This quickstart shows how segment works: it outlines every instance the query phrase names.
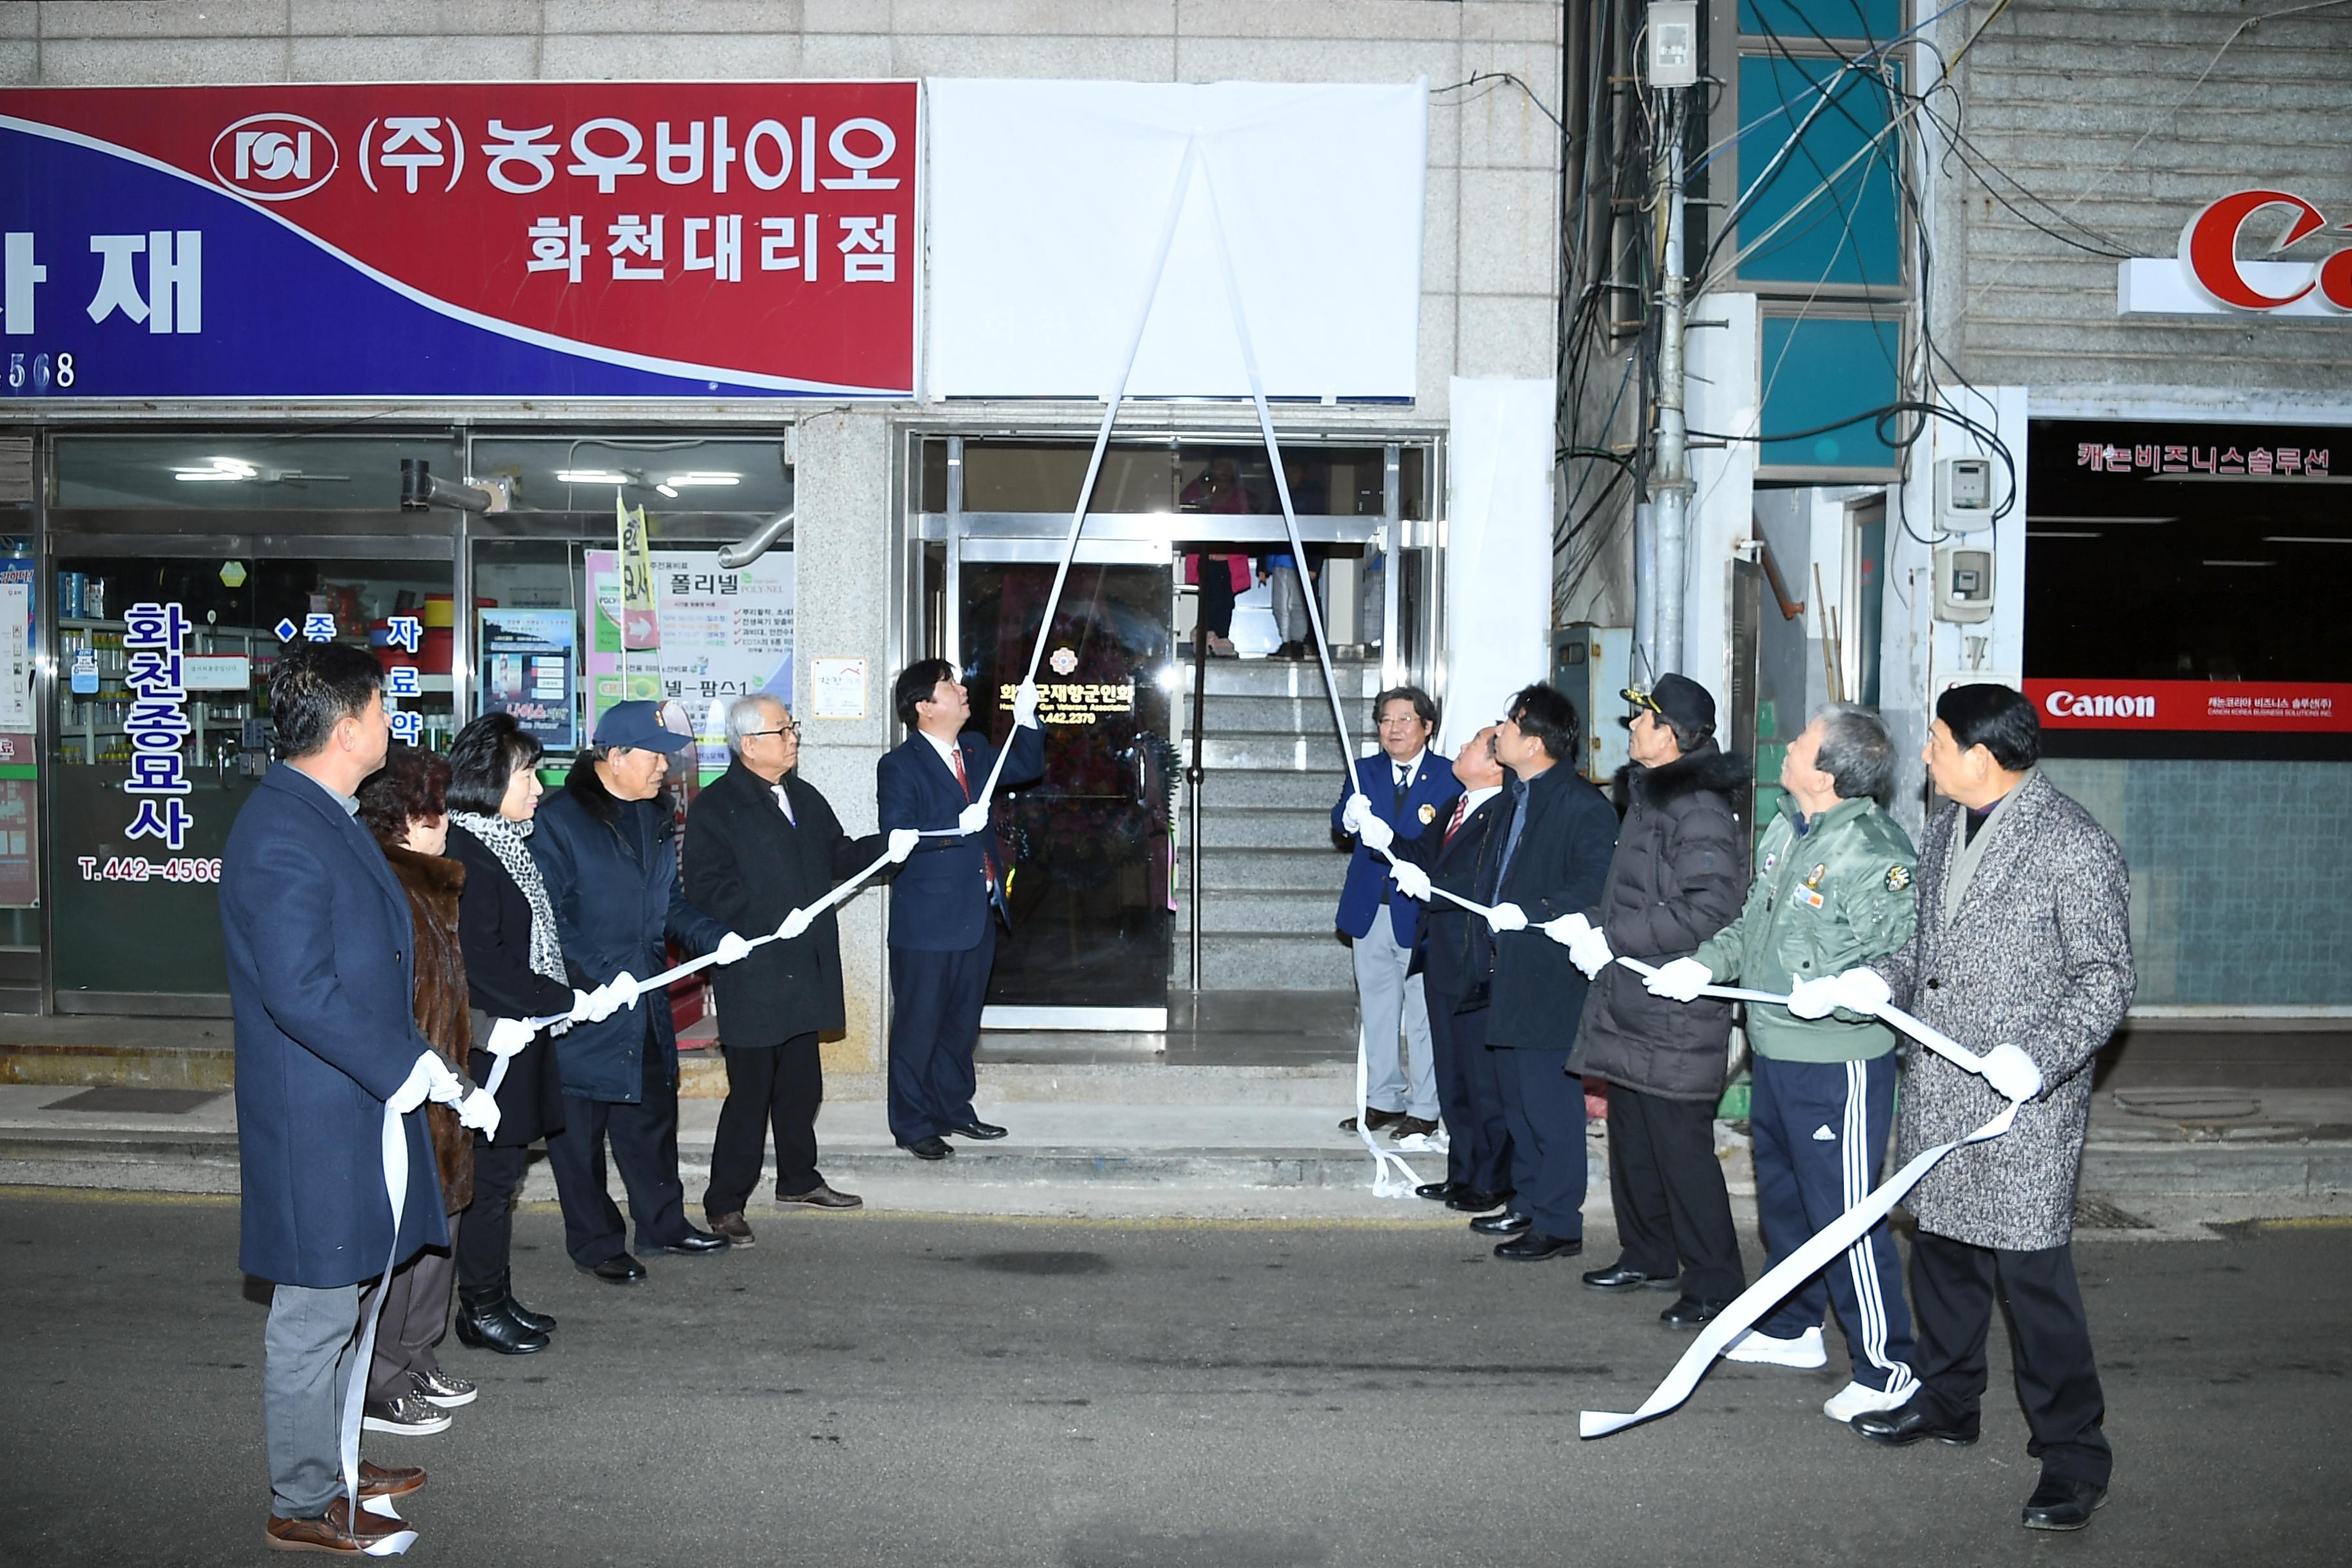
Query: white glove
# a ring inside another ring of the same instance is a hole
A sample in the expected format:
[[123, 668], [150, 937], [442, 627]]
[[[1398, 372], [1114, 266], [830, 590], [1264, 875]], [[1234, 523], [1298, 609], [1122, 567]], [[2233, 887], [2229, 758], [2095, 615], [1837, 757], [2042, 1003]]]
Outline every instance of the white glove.
[[990, 805], [983, 800], [971, 803], [958, 815], [957, 825], [960, 833], [967, 836], [980, 833], [988, 828], [990, 824]]
[[1792, 985], [1787, 1005], [1790, 1014], [1801, 1019], [1819, 1019], [1826, 1017], [1841, 1005], [1840, 976], [1822, 976], [1798, 981]]
[[1646, 982], [1645, 988], [1651, 994], [1670, 1000], [1685, 1003], [1696, 999], [1700, 990], [1713, 983], [1714, 975], [1706, 965], [1694, 957], [1682, 957], [1664, 965]]
[[1576, 942], [1591, 929], [1586, 917], [1580, 912], [1572, 912], [1544, 924], [1540, 929], [1556, 942], [1572, 948]]
[[1341, 820], [1343, 829], [1351, 836], [1360, 836], [1365, 820], [1372, 816], [1371, 805], [1368, 797], [1360, 793], [1350, 795], [1343, 808]]
[[494, 1139], [502, 1116], [496, 1100], [487, 1089], [478, 1087], [466, 1095], [457, 1108], [458, 1121], [461, 1127], [478, 1130]]
[[780, 940], [788, 941], [795, 939], [805, 933], [813, 922], [814, 916], [804, 909], [796, 908], [787, 915], [777, 930], [776, 935]]
[[1833, 983], [1837, 989], [1837, 1005], [1852, 1011], [1873, 1016], [1891, 1003], [1891, 990], [1885, 979], [1875, 970], [1866, 965], [1850, 968], [1836, 976]]
[[1360, 842], [1371, 850], [1384, 852], [1390, 849], [1393, 843], [1395, 835], [1390, 825], [1375, 816], [1367, 816], [1357, 829], [1357, 835]]
[[725, 966], [739, 961], [752, 951], [752, 944], [740, 934], [730, 931], [723, 936], [716, 950], [715, 958], [719, 965]]
[[1012, 709], [1013, 726], [1018, 727], [1036, 728], [1039, 691], [1034, 681], [1024, 680], [1016, 689]]
[[436, 1054], [428, 1051], [420, 1055], [404, 1080], [385, 1103], [394, 1111], [404, 1115], [423, 1105], [443, 1079], [454, 1079], [446, 1066]]
[[2030, 1100], [2042, 1089], [2043, 1080], [2040, 1068], [2031, 1057], [2015, 1044], [2002, 1043], [1979, 1059], [1978, 1070], [1991, 1087], [2005, 1098], [2018, 1102]]
[[1390, 872], [1399, 889], [1408, 896], [1421, 901], [1428, 901], [1432, 895], [1431, 879], [1423, 868], [1409, 861], [1400, 861], [1391, 864]]
[[903, 865], [919, 842], [921, 836], [920, 831], [910, 828], [900, 828], [889, 831], [887, 842], [887, 857], [890, 863]]
[[572, 1024], [586, 1021], [599, 1021], [604, 1015], [593, 1011], [604, 988], [598, 987], [594, 993], [573, 988], [573, 1005], [568, 1020]]
[[520, 1019], [499, 1018], [495, 1023], [489, 1037], [484, 1047], [486, 1053], [497, 1058], [509, 1058], [528, 1046], [533, 1037], [533, 1031]]
[[1570, 944], [1570, 960], [1590, 981], [1614, 961], [1614, 956], [1601, 928], [1589, 927], [1585, 932]]
[[1530, 924], [1525, 913], [1516, 903], [1506, 902], [1494, 908], [1487, 917], [1491, 929], [1497, 934], [1525, 931]]
[[608, 1012], [634, 1008], [644, 988], [644, 983], [625, 971], [609, 983], [605, 989], [609, 1005]]

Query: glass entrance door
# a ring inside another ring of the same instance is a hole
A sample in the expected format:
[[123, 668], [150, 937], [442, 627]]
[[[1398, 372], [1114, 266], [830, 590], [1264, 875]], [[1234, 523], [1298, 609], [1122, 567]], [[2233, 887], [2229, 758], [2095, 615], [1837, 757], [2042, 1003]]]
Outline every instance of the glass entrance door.
[[[983, 1023], [990, 1027], [1165, 1030], [1172, 932], [1173, 793], [1179, 771], [1171, 722], [1173, 581], [1166, 545], [1083, 550], [1065, 585], [1037, 676], [1046, 761], [1043, 778], [1019, 790], [999, 790], [996, 823], [1013, 929], [1000, 942]], [[961, 667], [969, 686], [974, 723], [1001, 746], [1009, 733], [1011, 701], [1038, 635], [1059, 552], [1043, 542], [963, 541], [957, 573]]]

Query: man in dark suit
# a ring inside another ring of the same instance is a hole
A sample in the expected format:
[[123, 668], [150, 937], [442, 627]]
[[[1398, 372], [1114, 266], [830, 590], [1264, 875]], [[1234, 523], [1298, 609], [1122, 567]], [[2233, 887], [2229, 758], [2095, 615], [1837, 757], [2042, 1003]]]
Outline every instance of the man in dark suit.
[[[1429, 899], [1423, 904], [1417, 951], [1429, 1005], [1440, 1102], [1449, 1136], [1447, 1179], [1418, 1187], [1417, 1194], [1474, 1215], [1498, 1208], [1512, 1196], [1509, 1175], [1510, 1140], [1494, 1052], [1486, 1044], [1495, 943], [1487, 921], [1446, 900]], [[1398, 841], [1397, 853], [1444, 889], [1480, 903], [1491, 903], [1513, 804], [1503, 789], [1505, 773], [1493, 755], [1494, 725], [1478, 731], [1458, 752], [1451, 770], [1465, 792], [1456, 798], [1441, 834]], [[1397, 873], [1401, 888], [1413, 894], [1410, 874]]]
[[[761, 1173], [767, 1129], [772, 1122], [777, 1152], [777, 1204], [820, 1209], [856, 1209], [863, 1199], [832, 1189], [818, 1172], [814, 1121], [824, 1095], [819, 1036], [845, 1027], [838, 926], [831, 908], [810, 917], [806, 908], [874, 861], [884, 847], [883, 835], [848, 837], [824, 795], [798, 774], [800, 731], [784, 704], [770, 695], [735, 699], [726, 715], [732, 765], [698, 796], [688, 815], [684, 841], [683, 881], [690, 901], [733, 930], [778, 932], [781, 938], [713, 977], [730, 1088], [719, 1117], [704, 1205], [710, 1228], [739, 1247], [754, 1243], [743, 1210]], [[892, 835], [890, 847], [900, 862], [919, 840], [911, 829]]]
[[[994, 919], [1006, 919], [1001, 855], [990, 820], [988, 790], [998, 751], [979, 734], [963, 732], [971, 714], [966, 689], [946, 659], [929, 659], [911, 664], [896, 683], [895, 704], [901, 722], [915, 732], [877, 765], [877, 815], [881, 830], [961, 828], [952, 836], [923, 837], [895, 879], [888, 929], [893, 1008], [889, 1039], [888, 1121], [896, 1142], [921, 1160], [942, 1160], [953, 1153], [943, 1134], [1001, 1139], [1007, 1130], [979, 1121], [972, 1103], [977, 1035], [994, 954]], [[1015, 697], [1001, 784], [1016, 786], [1042, 775], [1045, 758], [1034, 684], [1024, 680]]]
[[[1406, 686], [1381, 692], [1374, 705], [1381, 753], [1358, 760], [1346, 790], [1331, 812], [1333, 829], [1359, 837], [1337, 911], [1336, 928], [1351, 941], [1366, 1063], [1365, 1104], [1358, 1109], [1370, 1131], [1389, 1128], [1395, 1138], [1434, 1131], [1440, 1109], [1423, 979], [1412, 967], [1421, 913], [1418, 904], [1390, 884], [1387, 861], [1374, 858], [1367, 823], [1400, 842], [1423, 837], [1450, 810], [1461, 789], [1450, 770], [1426, 749], [1439, 717], [1434, 700], [1418, 688]], [[1339, 1124], [1343, 1131], [1358, 1131], [1353, 1114]]]
[[[357, 788], [383, 763], [389, 738], [379, 666], [363, 647], [303, 644], [286, 651], [270, 675], [270, 710], [286, 759], [266, 773], [239, 813], [225, 848], [219, 896], [234, 1023], [241, 1185], [241, 1269], [275, 1285], [265, 1334], [263, 1420], [273, 1495], [266, 1538], [277, 1548], [357, 1552], [391, 1544], [408, 1526], [353, 1505], [339, 1471], [349, 1373], [359, 1325], [359, 1286], [425, 1247], [447, 1245], [444, 1209], [422, 1103], [433, 1053], [414, 1023], [414, 936], [409, 902], [373, 838], [355, 819]], [[387, 1103], [403, 1110], [409, 1178], [395, 1229], [382, 1155]], [[422, 1470], [383, 1470], [362, 1461], [356, 1479], [359, 1499], [395, 1496], [424, 1485]]]
[[1566, 1070], [1588, 984], [1565, 948], [1537, 928], [1595, 906], [1601, 897], [1617, 833], [1618, 816], [1602, 794], [1564, 764], [1578, 746], [1579, 717], [1565, 696], [1540, 683], [1516, 693], [1496, 737], [1496, 757], [1517, 779], [1517, 811], [1506, 837], [1493, 923], [1497, 938], [1486, 1042], [1495, 1048], [1512, 1142], [1514, 1201], [1509, 1212], [1471, 1222], [1483, 1233], [1517, 1236], [1494, 1249], [1499, 1258], [1531, 1261], [1574, 1255], [1581, 1250], [1581, 1206], [1588, 1185], [1582, 1080]]

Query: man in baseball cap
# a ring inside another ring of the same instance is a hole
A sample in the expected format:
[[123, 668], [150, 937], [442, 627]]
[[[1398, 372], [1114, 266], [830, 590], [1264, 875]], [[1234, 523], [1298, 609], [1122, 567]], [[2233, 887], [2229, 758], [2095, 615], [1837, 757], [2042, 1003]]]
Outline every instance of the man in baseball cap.
[[1689, 737], [1683, 746], [1686, 752], [1714, 732], [1717, 710], [1712, 696], [1698, 683], [1676, 672], [1661, 676], [1647, 691], [1634, 686], [1622, 689], [1621, 696], [1637, 709], [1654, 713], [1681, 735]]
[[633, 700], [616, 703], [603, 715], [595, 728], [592, 743], [600, 748], [626, 748], [656, 751], [675, 754], [695, 746], [695, 736], [664, 723], [663, 704], [651, 700]]

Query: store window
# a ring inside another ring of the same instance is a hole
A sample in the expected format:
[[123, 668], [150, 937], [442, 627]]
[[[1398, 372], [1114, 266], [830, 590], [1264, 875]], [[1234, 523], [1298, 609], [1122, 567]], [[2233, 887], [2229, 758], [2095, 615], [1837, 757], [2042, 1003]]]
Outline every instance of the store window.
[[50, 505], [71, 510], [168, 509], [176, 511], [232, 513], [364, 510], [398, 511], [403, 459], [425, 460], [436, 473], [454, 476], [461, 467], [456, 444], [446, 437], [392, 437], [234, 432], [200, 434], [60, 436], [52, 447]]
[[2352, 522], [2343, 499], [2352, 467], [2352, 431], [2340, 426], [2038, 420], [2030, 425], [2024, 621], [2026, 689], [2040, 706], [2048, 751], [2056, 756], [2352, 758], [2352, 625], [2341, 609], [2352, 584]]
[[1822, 479], [1893, 478], [1895, 458], [1877, 416], [1898, 397], [1903, 331], [1896, 307], [1888, 307], [1882, 315], [1810, 312], [1801, 316], [1768, 305], [1759, 321], [1759, 370], [1762, 431], [1788, 438], [1765, 440], [1759, 450], [1759, 478]]

